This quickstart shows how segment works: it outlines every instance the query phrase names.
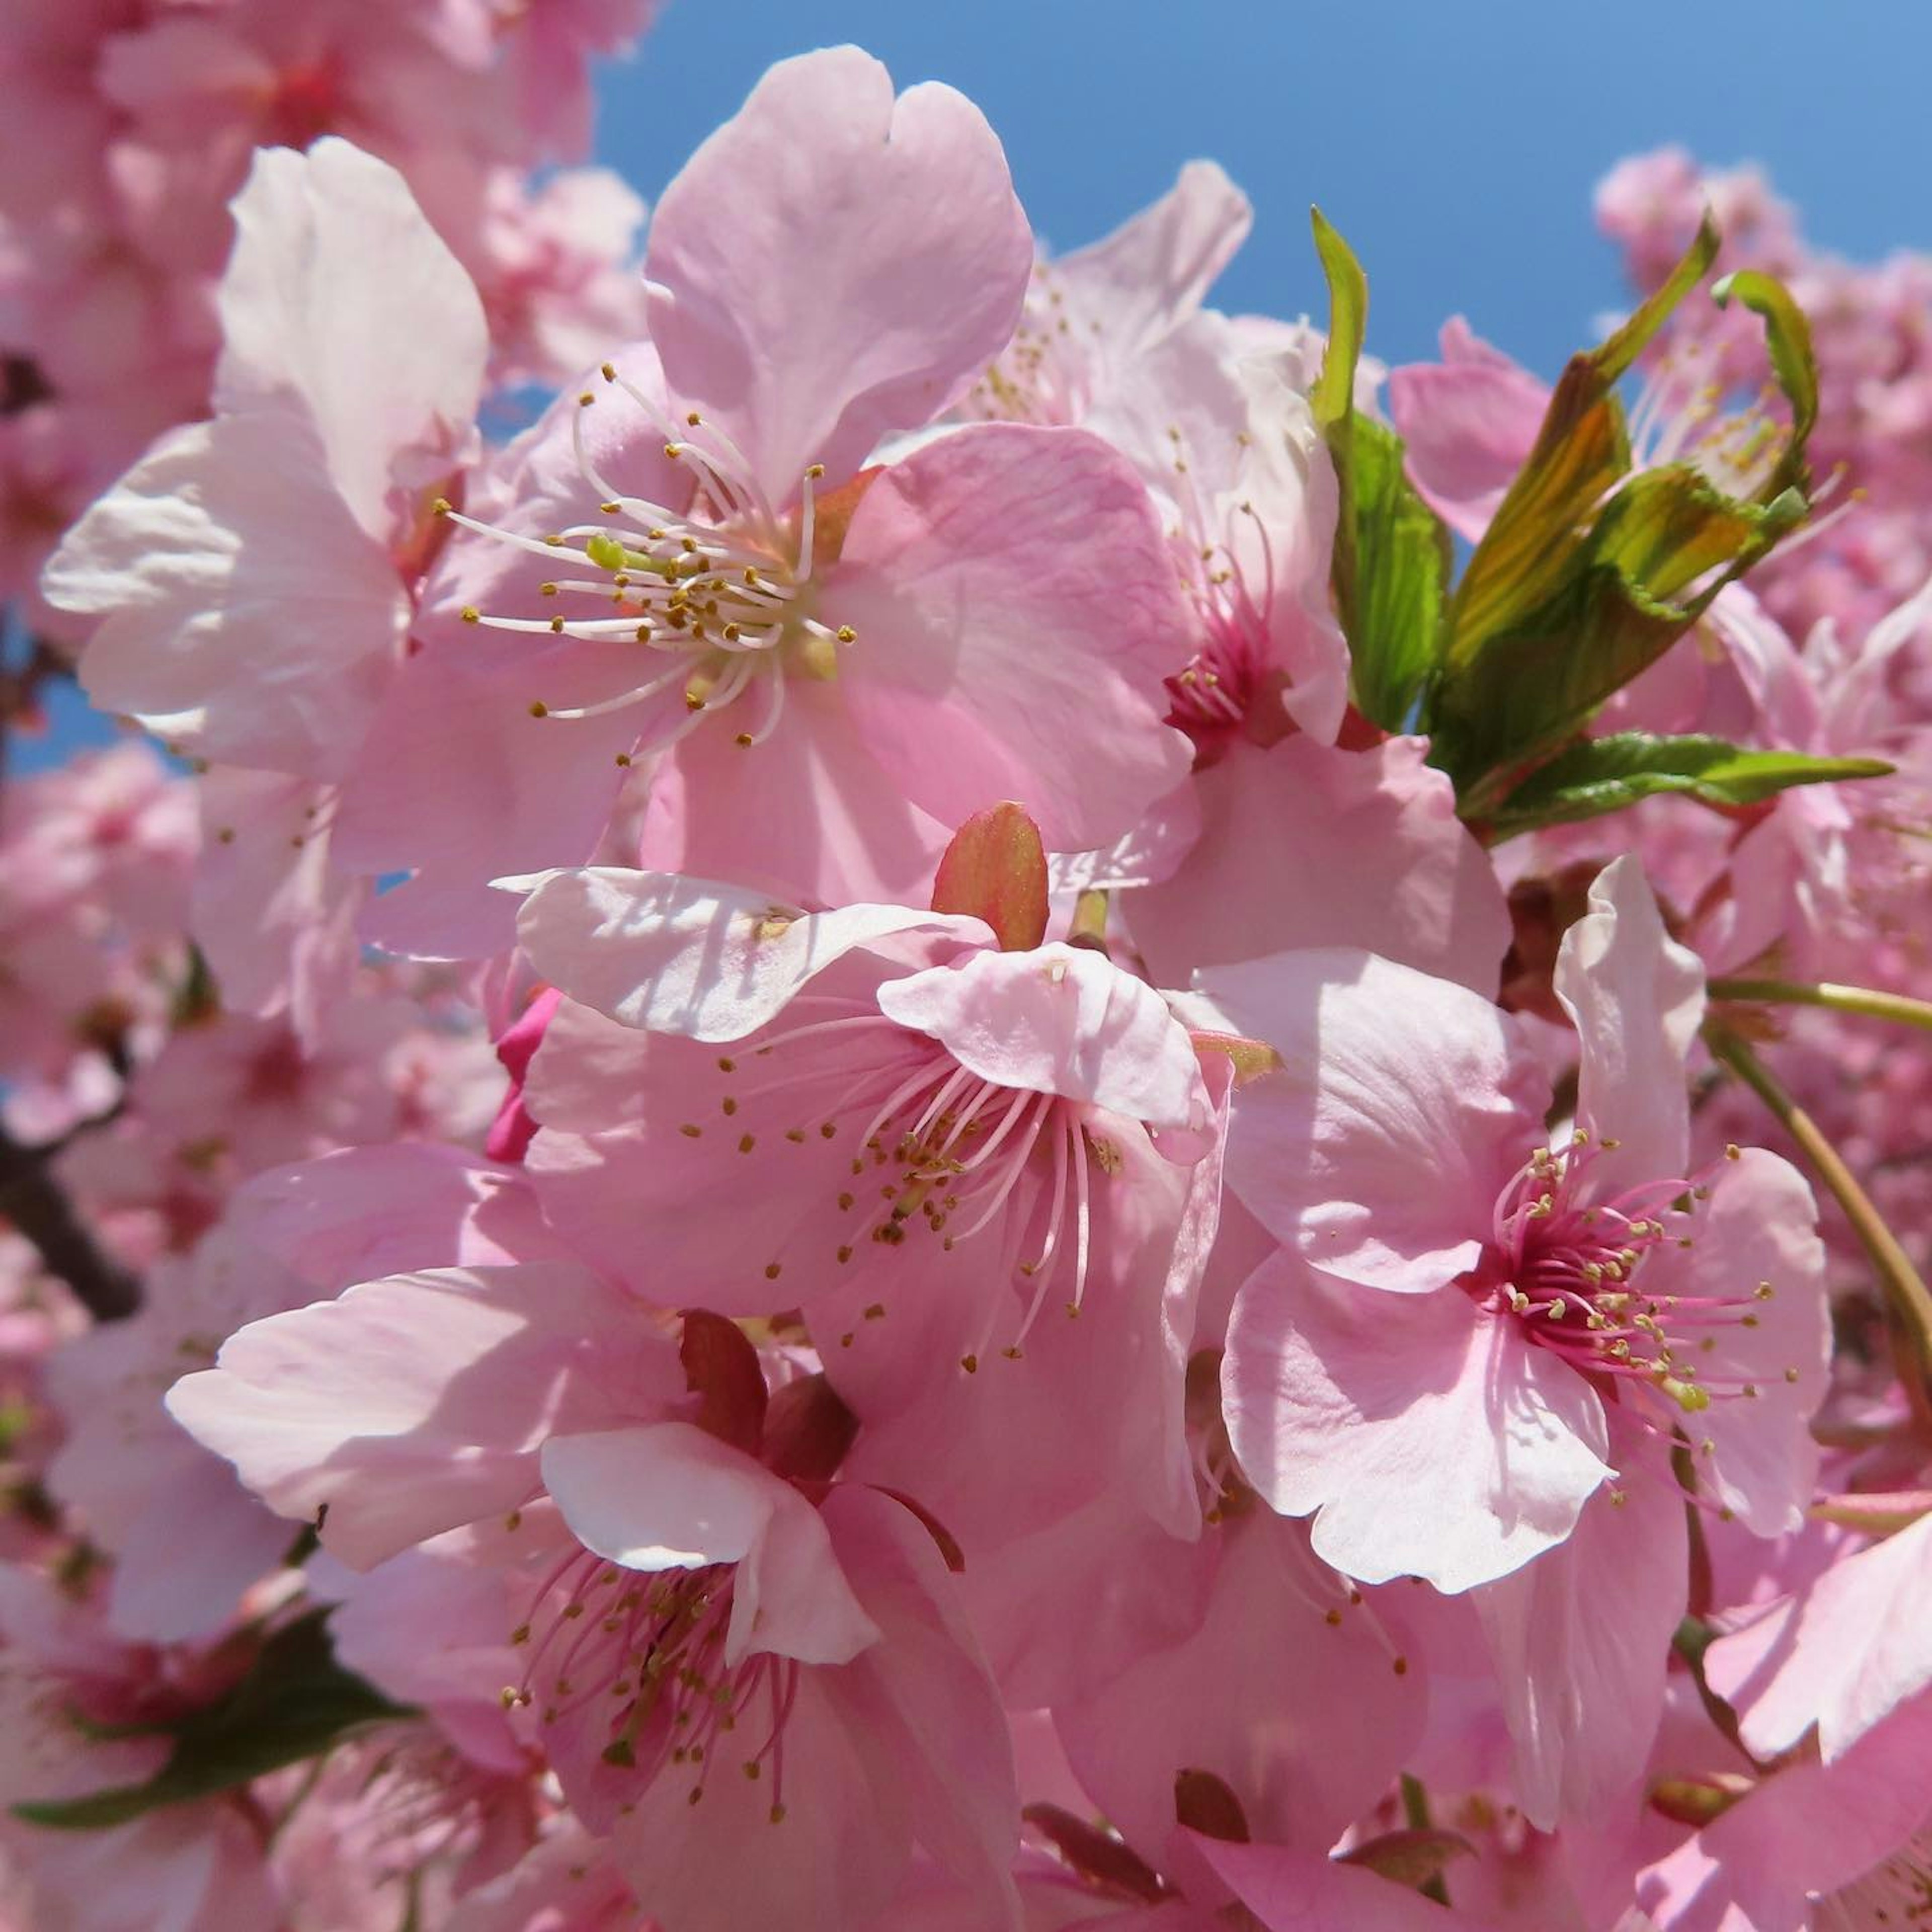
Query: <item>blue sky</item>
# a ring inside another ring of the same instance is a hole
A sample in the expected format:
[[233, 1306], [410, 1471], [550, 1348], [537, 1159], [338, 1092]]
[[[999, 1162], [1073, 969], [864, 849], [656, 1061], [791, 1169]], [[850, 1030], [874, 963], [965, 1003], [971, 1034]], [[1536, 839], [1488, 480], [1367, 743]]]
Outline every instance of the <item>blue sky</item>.
[[1256, 232], [1220, 286], [1220, 305], [1293, 314], [1322, 307], [1306, 219], [1316, 201], [1355, 247], [1372, 280], [1371, 350], [1393, 361], [1429, 353], [1441, 318], [1460, 309], [1486, 334], [1550, 374], [1623, 294], [1612, 250], [1594, 236], [1590, 204], [1594, 183], [1621, 155], [1674, 140], [1716, 164], [1756, 158], [1802, 210], [1814, 240], [1853, 257], [1932, 244], [1932, 120], [1923, 105], [1932, 13], [1920, 0], [1869, 0], [1854, 8], [1783, 0], [1630, 0], [1586, 6], [1570, 0], [671, 0], [636, 60], [604, 75], [598, 153], [650, 196], [776, 58], [847, 39], [884, 59], [900, 83], [938, 78], [971, 94], [1000, 132], [1035, 229], [1058, 249], [1096, 237], [1159, 193], [1190, 157], [1218, 158], [1256, 203]]
[[[848, 39], [884, 58], [900, 83], [938, 78], [970, 93], [1000, 132], [1036, 230], [1059, 250], [1096, 238], [1163, 190], [1183, 161], [1202, 154], [1220, 159], [1256, 204], [1256, 231], [1217, 290], [1220, 305], [1289, 315], [1322, 311], [1325, 301], [1308, 236], [1307, 206], [1317, 201], [1354, 246], [1371, 278], [1370, 350], [1390, 362], [1430, 355], [1441, 320], [1460, 310], [1483, 334], [1548, 374], [1624, 296], [1613, 253], [1594, 232], [1594, 185], [1622, 155], [1675, 140], [1715, 166], [1756, 159], [1800, 209], [1813, 242], [1856, 259], [1932, 245], [1932, 123], [1922, 100], [1932, 44], [1932, 8], [1919, 0], [1876, 0], [1830, 10], [1812, 0], [1635, 0], [1586, 7], [1576, 0], [1334, 0], [1322, 7], [1287, 0], [671, 0], [636, 57], [602, 74], [597, 154], [652, 198], [773, 59]], [[108, 728], [62, 694], [49, 738], [19, 747], [22, 766], [51, 762]]]

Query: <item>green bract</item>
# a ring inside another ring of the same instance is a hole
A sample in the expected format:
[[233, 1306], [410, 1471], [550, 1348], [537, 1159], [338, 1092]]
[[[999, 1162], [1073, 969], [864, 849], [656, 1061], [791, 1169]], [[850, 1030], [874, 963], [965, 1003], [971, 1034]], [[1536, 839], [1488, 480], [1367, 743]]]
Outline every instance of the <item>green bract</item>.
[[1383, 730], [1427, 731], [1434, 762], [1454, 780], [1461, 812], [1502, 833], [1610, 810], [1660, 790], [1683, 791], [1713, 804], [1744, 803], [1791, 784], [1873, 775], [1888, 769], [1880, 762], [1742, 751], [1714, 740], [1624, 737], [1565, 752], [1606, 700], [1657, 660], [1700, 616], [1717, 595], [1804, 520], [1809, 509], [1805, 443], [1816, 417], [1816, 384], [1808, 326], [1786, 290], [1767, 276], [1745, 270], [1725, 278], [1712, 291], [1720, 304], [1735, 298], [1763, 319], [1772, 366], [1792, 416], [1777, 454], [1748, 495], [1735, 495], [1688, 460], [1636, 468], [1617, 386], [1716, 258], [1720, 238], [1708, 220], [1665, 283], [1600, 346], [1572, 357], [1555, 388], [1535, 442], [1451, 594], [1448, 533], [1403, 476], [1402, 440], [1355, 408], [1353, 383], [1365, 332], [1366, 279], [1347, 245], [1317, 210], [1312, 222], [1332, 300], [1329, 348], [1311, 398], [1337, 472], [1340, 510], [1331, 581], [1352, 658], [1352, 694], [1358, 710]]

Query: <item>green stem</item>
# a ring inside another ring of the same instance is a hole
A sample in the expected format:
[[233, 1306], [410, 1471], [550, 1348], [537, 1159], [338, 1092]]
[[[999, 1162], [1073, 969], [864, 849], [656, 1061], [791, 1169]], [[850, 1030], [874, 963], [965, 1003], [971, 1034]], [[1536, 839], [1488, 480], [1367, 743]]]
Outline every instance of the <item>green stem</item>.
[[1845, 1214], [1886, 1289], [1895, 1312], [1910, 1337], [1921, 1370], [1932, 1375], [1932, 1294], [1899, 1243], [1827, 1136], [1741, 1039], [1718, 1025], [1707, 1023], [1704, 1034], [1714, 1057], [1749, 1085], [1785, 1128]]
[[[1432, 1828], [1426, 1790], [1420, 1780], [1406, 1772], [1400, 1778], [1400, 1793], [1406, 1824], [1411, 1831], [1426, 1832]], [[1446, 1907], [1450, 1904], [1445, 1880], [1439, 1870], [1418, 1887], [1421, 1894]]]
[[1710, 995], [1719, 1000], [1813, 1006], [1834, 1011], [1895, 1022], [1932, 1031], [1932, 1003], [1872, 989], [1831, 982], [1793, 982], [1771, 979], [1718, 978], [1709, 982]]

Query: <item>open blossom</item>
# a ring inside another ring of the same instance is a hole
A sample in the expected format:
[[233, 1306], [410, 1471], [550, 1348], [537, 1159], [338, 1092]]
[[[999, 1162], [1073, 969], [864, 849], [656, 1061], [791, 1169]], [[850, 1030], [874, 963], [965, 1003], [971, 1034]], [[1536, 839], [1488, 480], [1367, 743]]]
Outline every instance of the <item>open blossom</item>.
[[[353, 1288], [339, 1300], [254, 1324], [230, 1340], [215, 1368], [177, 1387], [172, 1409], [284, 1514], [324, 1514], [324, 1546], [365, 1567], [462, 1525], [500, 1517], [502, 1559], [526, 1580], [527, 1612], [512, 1636], [524, 1672], [507, 1700], [528, 1711], [580, 1818], [612, 1835], [619, 1863], [668, 1930], [863, 1922], [884, 1903], [916, 1837], [985, 1897], [995, 1924], [1009, 1918], [1008, 1847], [1016, 1806], [1000, 1794], [1006, 1732], [962, 1623], [946, 1608], [945, 1567], [926, 1528], [902, 1503], [849, 1485], [825, 1486], [843, 1450], [839, 1432], [810, 1424], [811, 1386], [800, 1384], [806, 1427], [784, 1428], [750, 1346], [727, 1326], [688, 1318], [680, 1352], [640, 1302], [565, 1265], [400, 1276]], [[368, 1342], [392, 1336], [392, 1376], [369, 1381]], [[970, 1767], [970, 1798], [941, 1778], [944, 1764]]]
[[[970, 426], [878, 466], [880, 443], [944, 412], [1007, 336], [1024, 290], [1031, 242], [996, 140], [961, 96], [929, 84], [897, 98], [879, 64], [850, 48], [780, 63], [663, 194], [650, 229], [649, 340], [616, 352], [580, 394], [566, 397], [452, 519], [460, 525], [427, 591], [418, 641], [347, 798], [339, 847], [362, 869], [414, 868], [416, 881], [378, 907], [374, 930], [418, 949], [493, 950], [490, 877], [590, 857], [627, 765], [657, 759], [642, 844], [646, 863], [760, 880], [818, 904], [922, 888], [953, 824], [993, 797], [1019, 799], [1055, 848], [1082, 849], [1118, 836], [1179, 774], [1181, 742], [1160, 726], [1161, 686], [1180, 612], [1152, 509], [1127, 466], [1086, 433], [1004, 424]], [[431, 724], [450, 756], [422, 755]]]
[[322, 779], [339, 776], [373, 714], [399, 649], [410, 604], [396, 555], [415, 524], [408, 504], [462, 455], [478, 399], [484, 340], [482, 314], [466, 277], [426, 225], [393, 170], [333, 140], [302, 157], [273, 149], [261, 155], [236, 207], [240, 238], [220, 296], [226, 335], [213, 421], [172, 432], [89, 512], [48, 568], [47, 595], [65, 608], [104, 619], [82, 664], [90, 693], [106, 708], [136, 716], [208, 756]]
[[[732, 1314], [802, 1306], [841, 1390], [868, 1421], [974, 1399], [961, 1374], [1060, 1381], [1073, 1472], [1099, 1480], [1114, 1456], [1130, 1454], [1154, 1511], [1184, 1526], [1195, 1507], [1178, 1442], [1182, 1373], [1216, 1197], [1196, 1173], [1216, 1138], [1212, 1104], [1192, 1042], [1156, 992], [1092, 951], [1056, 944], [1006, 951], [977, 917], [866, 904], [814, 916], [705, 880], [592, 870], [542, 882], [521, 914], [522, 940], [538, 970], [567, 995], [533, 1063], [526, 1098], [542, 1126], [528, 1158], [552, 1216], [592, 1256], [650, 1293], [656, 1270], [674, 1269], [680, 1297]], [[1074, 1313], [1081, 1332], [1048, 1340]]]
[[1575, 1137], [1551, 1145], [1542, 1130], [1546, 1082], [1504, 1014], [1459, 989], [1358, 955], [1290, 955], [1216, 975], [1220, 1002], [1286, 1064], [1242, 1096], [1231, 1148], [1232, 1186], [1289, 1246], [1241, 1291], [1230, 1330], [1226, 1384], [1235, 1453], [1265, 1496], [1294, 1514], [1316, 1510], [1316, 1549], [1350, 1573], [1376, 1579], [1408, 1572], [1457, 1590], [1504, 1575], [1568, 1535], [1589, 1496], [1658, 1462], [1680, 1425], [1694, 1439], [1699, 1488], [1768, 1534], [1796, 1522], [1813, 1456], [1803, 1423], [1821, 1394], [1827, 1341], [1809, 1190], [1783, 1161], [1757, 1151], [1688, 1176], [1683, 1062], [1702, 1009], [1701, 973], [1684, 950], [1666, 940], [1640, 871], [1622, 860], [1592, 887], [1591, 914], [1565, 938], [1557, 980], [1582, 1054]]

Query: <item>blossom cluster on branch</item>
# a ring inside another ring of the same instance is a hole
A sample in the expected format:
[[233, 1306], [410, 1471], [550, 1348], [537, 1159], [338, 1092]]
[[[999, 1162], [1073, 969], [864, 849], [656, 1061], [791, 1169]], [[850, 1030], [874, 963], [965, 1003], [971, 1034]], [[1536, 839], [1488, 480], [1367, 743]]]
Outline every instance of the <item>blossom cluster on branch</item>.
[[[1932, 1906], [1932, 1005], [1917, 996], [1931, 930], [1932, 548], [1910, 423], [1923, 268], [1820, 263], [1760, 183], [1652, 157], [1603, 190], [1640, 304], [1550, 385], [1452, 320], [1438, 362], [1388, 369], [1366, 356], [1367, 279], [1318, 212], [1310, 322], [1208, 307], [1251, 211], [1211, 162], [1096, 244], [1048, 255], [977, 108], [845, 46], [780, 62], [658, 197], [638, 276], [622, 274], [641, 206], [620, 184], [530, 169], [584, 146], [584, 62], [642, 28], [637, 0], [101, 0], [26, 9], [5, 70], [75, 147], [58, 195], [0, 165], [11, 593], [45, 646], [6, 670], [0, 726], [23, 729], [66, 656], [94, 704], [148, 734], [0, 792], [0, 1924], [65, 1932], [1780, 1932], [1907, 1924]], [[496, 406], [536, 376], [568, 386], [508, 441]]]

